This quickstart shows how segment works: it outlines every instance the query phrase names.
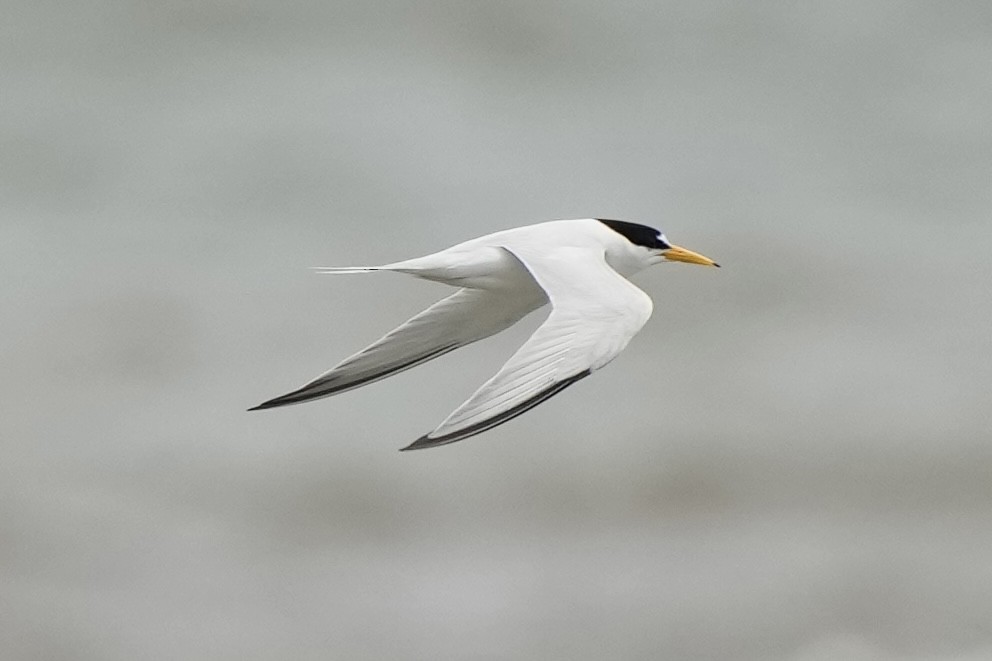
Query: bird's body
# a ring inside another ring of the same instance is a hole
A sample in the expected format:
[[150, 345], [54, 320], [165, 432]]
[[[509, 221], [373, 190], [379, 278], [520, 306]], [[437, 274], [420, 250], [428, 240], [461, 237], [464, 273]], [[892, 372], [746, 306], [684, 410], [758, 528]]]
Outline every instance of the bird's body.
[[652, 299], [625, 278], [647, 267], [667, 260], [716, 265], [712, 260], [668, 243], [660, 232], [642, 225], [609, 220], [583, 219], [552, 221], [498, 232], [461, 243], [431, 255], [374, 267], [320, 268], [322, 273], [353, 273], [393, 271], [458, 287], [458, 291], [427, 309], [374, 343], [297, 390], [254, 407], [260, 409], [308, 401], [351, 390], [415, 366], [453, 350], [501, 331], [549, 301], [553, 309], [545, 322], [491, 379], [431, 432], [404, 449], [418, 449], [455, 442], [499, 425], [539, 404], [614, 359], [651, 316]]

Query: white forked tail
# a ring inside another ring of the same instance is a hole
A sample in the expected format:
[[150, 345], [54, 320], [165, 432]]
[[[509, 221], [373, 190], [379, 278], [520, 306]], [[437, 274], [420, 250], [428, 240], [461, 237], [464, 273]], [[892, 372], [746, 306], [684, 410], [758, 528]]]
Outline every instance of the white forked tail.
[[374, 266], [366, 266], [362, 267], [309, 267], [315, 272], [321, 274], [348, 274], [374, 272], [375, 271], [384, 270], [384, 267]]

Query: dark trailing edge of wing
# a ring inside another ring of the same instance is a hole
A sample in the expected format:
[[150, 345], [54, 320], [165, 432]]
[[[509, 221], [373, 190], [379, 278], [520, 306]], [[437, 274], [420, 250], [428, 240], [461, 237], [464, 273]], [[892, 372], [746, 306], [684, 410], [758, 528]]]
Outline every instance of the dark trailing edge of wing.
[[294, 391], [267, 401], [248, 409], [248, 411], [260, 410], [304, 402], [328, 396], [364, 385], [416, 366], [457, 348], [461, 344], [451, 344], [439, 348], [405, 362], [389, 366], [379, 371], [354, 379], [328, 383], [329, 387], [325, 388], [316, 388], [314, 383], [308, 384]]
[[587, 369], [577, 374], [555, 383], [527, 400], [497, 415], [455, 432], [443, 436], [430, 438], [427, 434], [408, 446], [400, 449], [403, 451], [432, 448], [462, 440], [500, 425], [522, 414], [560, 392], [581, 379], [591, 374], [591, 370]]

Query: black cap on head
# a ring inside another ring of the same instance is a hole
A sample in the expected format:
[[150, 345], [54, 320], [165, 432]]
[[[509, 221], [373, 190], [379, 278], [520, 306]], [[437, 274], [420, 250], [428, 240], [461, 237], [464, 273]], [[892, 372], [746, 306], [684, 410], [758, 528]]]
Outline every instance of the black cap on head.
[[671, 247], [660, 231], [645, 225], [624, 221], [604, 219], [596, 219], [598, 220], [626, 238], [633, 244], [652, 249], [667, 249]]

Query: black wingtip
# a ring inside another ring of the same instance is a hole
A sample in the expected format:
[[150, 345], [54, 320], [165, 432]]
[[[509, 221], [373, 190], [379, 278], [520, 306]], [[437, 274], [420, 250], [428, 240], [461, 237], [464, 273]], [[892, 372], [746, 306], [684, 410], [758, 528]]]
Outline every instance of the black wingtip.
[[583, 378], [591, 374], [591, 369], [587, 369], [568, 378], [555, 383], [532, 397], [497, 415], [446, 435], [432, 438], [427, 435], [423, 436], [408, 446], [404, 447], [401, 451], [424, 449], [441, 446], [459, 441], [481, 433], [509, 421], [543, 402]]
[[401, 452], [413, 450], [426, 449], [445, 444], [447, 441], [436, 439], [431, 439], [428, 435], [424, 435], [409, 445], [400, 449]]
[[286, 396], [283, 396], [268, 400], [246, 410], [248, 411], [263, 410], [291, 403], [286, 401]]

